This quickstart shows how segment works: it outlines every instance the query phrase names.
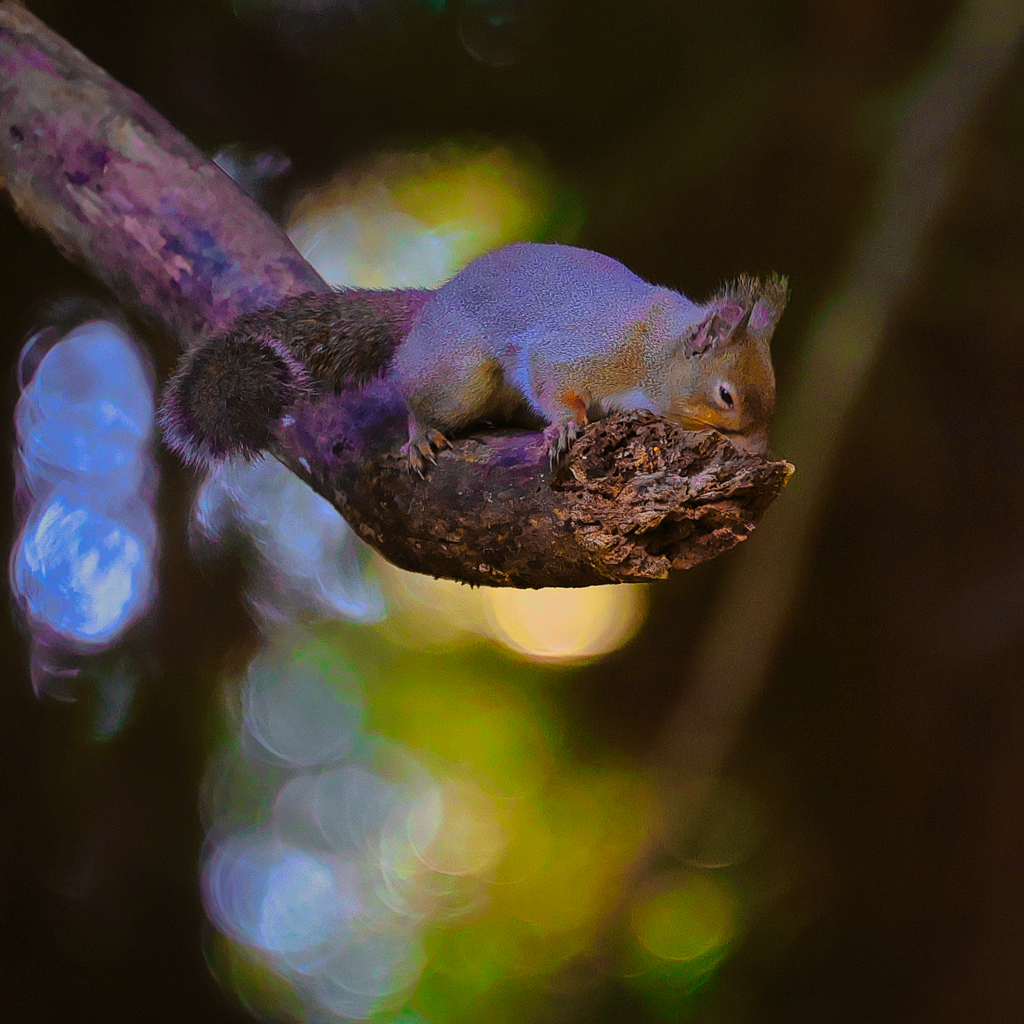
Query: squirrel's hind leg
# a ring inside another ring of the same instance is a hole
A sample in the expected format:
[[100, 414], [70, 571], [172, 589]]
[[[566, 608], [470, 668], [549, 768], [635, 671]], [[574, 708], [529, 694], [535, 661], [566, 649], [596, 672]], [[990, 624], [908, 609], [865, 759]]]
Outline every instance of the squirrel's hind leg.
[[513, 393], [504, 385], [502, 367], [495, 359], [482, 359], [467, 368], [449, 364], [418, 379], [403, 381], [403, 391], [409, 411], [409, 441], [401, 448], [401, 454], [409, 469], [423, 476], [428, 463], [433, 463], [435, 453], [451, 446], [447, 438], [476, 423], [488, 421], [506, 422], [512, 405], [522, 405], [522, 396]]
[[552, 418], [550, 423], [543, 431], [550, 463], [553, 468], [569, 449], [588, 421], [588, 402], [585, 397], [574, 392], [568, 391], [560, 395], [560, 415], [556, 418]]

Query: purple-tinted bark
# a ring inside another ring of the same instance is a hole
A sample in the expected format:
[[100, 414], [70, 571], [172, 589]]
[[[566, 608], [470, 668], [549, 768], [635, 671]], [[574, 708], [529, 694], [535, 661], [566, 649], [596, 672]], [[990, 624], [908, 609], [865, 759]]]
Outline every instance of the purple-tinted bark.
[[214, 164], [136, 94], [122, 86], [17, 3], [0, 3], [0, 179], [22, 218], [47, 233], [61, 251], [106, 284], [122, 303], [184, 338], [227, 325], [241, 313], [276, 304], [289, 295], [330, 290], [271, 219]]

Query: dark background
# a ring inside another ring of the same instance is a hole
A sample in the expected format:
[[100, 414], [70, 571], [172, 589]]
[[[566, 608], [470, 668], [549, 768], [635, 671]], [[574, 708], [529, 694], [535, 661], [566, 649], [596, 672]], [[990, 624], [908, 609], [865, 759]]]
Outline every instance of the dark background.
[[[850, 417], [791, 628], [767, 689], [728, 768], [767, 801], [775, 850], [786, 850], [794, 878], [733, 953], [692, 1018], [703, 1021], [1012, 1021], [1024, 1014], [1024, 565], [1022, 445], [1024, 441], [1024, 65], [1018, 58], [976, 112], [954, 190], [884, 338], [884, 352]], [[472, 4], [382, 3], [322, 19], [314, 30], [233, 14], [229, 1], [33, 0], [34, 11], [208, 151], [229, 142], [283, 150], [295, 168], [282, 187], [297, 187], [377, 149], [472, 136], [537, 146], [553, 174], [577, 193], [584, 216], [576, 243], [613, 255], [643, 276], [702, 296], [739, 271], [788, 273], [794, 295], [774, 344], [783, 406], [803, 345], [842, 275], [888, 144], [892, 107], [938, 52], [952, 4], [863, 0], [512, 3], [513, 28], [495, 38]], [[231, 564], [197, 572], [184, 553], [188, 477], [165, 458], [163, 605], [144, 643], [155, 667], [126, 730], [103, 746], [91, 741], [87, 708], [32, 697], [25, 641], [11, 616], [3, 628], [0, 932], [4, 1009], [17, 1021], [225, 1021], [248, 1019], [212, 981], [203, 959], [196, 869], [202, 837], [195, 804], [216, 677], [254, 642]], [[713, 563], [653, 590], [649, 627], [626, 651], [582, 672], [566, 692], [566, 714], [595, 741], [640, 758], [678, 695], [681, 674], [721, 568]], [[0, 204], [0, 343], [7, 368], [5, 435], [10, 445], [16, 353], [50, 302], [68, 294], [103, 293]], [[642, 1019], [612, 991], [588, 1008], [589, 1019]], [[163, 372], [174, 353], [156, 351]]]

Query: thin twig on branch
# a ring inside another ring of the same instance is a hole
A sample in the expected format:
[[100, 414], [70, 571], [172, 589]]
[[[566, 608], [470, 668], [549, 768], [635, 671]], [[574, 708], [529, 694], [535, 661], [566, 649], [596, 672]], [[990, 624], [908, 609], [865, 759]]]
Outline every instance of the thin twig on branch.
[[[403, 475], [393, 455], [404, 438], [394, 395], [383, 381], [367, 391], [352, 389], [282, 409], [269, 450], [336, 506], [361, 536], [403, 568], [475, 583], [517, 586], [574, 586], [658, 578], [716, 555], [746, 538], [793, 471], [788, 464], [739, 453], [719, 435], [691, 434], [645, 413], [617, 416], [590, 428], [554, 475], [549, 474], [540, 435], [507, 433], [460, 439], [425, 481]], [[23, 220], [47, 233], [61, 251], [104, 282], [123, 306], [174, 333], [186, 347], [255, 310], [277, 307], [290, 296], [330, 290], [265, 213], [218, 168], [137, 95], [123, 87], [20, 5], [0, 1], [0, 181]]]

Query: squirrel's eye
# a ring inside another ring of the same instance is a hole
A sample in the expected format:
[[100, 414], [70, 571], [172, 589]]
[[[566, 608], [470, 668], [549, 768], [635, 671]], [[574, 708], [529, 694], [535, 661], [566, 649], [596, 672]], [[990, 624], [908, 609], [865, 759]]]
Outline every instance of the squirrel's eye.
[[727, 385], [723, 384], [720, 384], [718, 390], [719, 397], [725, 406], [732, 409], [734, 405], [734, 397]]

